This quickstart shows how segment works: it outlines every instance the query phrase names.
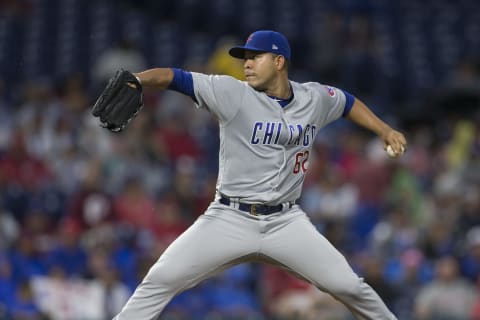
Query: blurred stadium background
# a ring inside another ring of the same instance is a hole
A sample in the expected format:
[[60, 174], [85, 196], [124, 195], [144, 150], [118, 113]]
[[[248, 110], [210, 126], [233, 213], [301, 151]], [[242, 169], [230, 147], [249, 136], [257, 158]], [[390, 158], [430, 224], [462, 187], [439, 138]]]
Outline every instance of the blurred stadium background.
[[[376, 138], [342, 120], [321, 131], [315, 145], [316, 157], [305, 183], [302, 204], [319, 230], [345, 254], [357, 272], [372, 285], [401, 320], [480, 320], [479, 278], [480, 268], [480, 0], [338, 0], [243, 0], [110, 1], [100, 0], [0, 0], [0, 319], [110, 319], [125, 302], [135, 286], [166, 246], [201, 214], [213, 197], [217, 170], [218, 131], [216, 122], [205, 112], [193, 110], [190, 101], [177, 93], [146, 91], [146, 107], [125, 132], [117, 135], [101, 130], [89, 110], [108, 77], [120, 66], [135, 72], [153, 66], [169, 66], [210, 73], [226, 73], [242, 78], [241, 65], [226, 55], [225, 47], [242, 42], [255, 29], [275, 29], [289, 36], [293, 51], [291, 79], [298, 81], [317, 81], [344, 88], [364, 101], [382, 117], [405, 132], [409, 141], [408, 153], [400, 160], [388, 159]], [[247, 264], [233, 268], [174, 299], [161, 319], [304, 319], [347, 320], [352, 318], [339, 303], [279, 270], [265, 265]]]

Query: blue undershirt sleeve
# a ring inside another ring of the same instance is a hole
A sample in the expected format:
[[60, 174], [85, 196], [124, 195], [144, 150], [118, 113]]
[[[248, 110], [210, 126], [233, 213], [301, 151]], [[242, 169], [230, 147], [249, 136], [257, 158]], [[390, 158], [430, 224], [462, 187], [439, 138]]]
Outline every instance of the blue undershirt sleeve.
[[355, 99], [355, 97], [346, 91], [342, 90], [345, 95], [346, 99], [344, 111], [342, 115], [344, 117], [346, 117], [349, 113], [353, 106]]
[[172, 68], [174, 75], [172, 81], [167, 89], [176, 91], [189, 96], [195, 101], [196, 101], [193, 84], [193, 78], [191, 73], [187, 71], [177, 68]]

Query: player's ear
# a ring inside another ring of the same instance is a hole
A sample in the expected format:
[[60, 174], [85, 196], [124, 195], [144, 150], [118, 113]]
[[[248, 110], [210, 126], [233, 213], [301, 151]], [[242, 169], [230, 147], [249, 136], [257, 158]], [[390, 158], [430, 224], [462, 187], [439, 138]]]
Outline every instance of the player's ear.
[[281, 55], [277, 55], [276, 57], [275, 55], [275, 65], [278, 71], [284, 69], [286, 62], [286, 61], [285, 57]]

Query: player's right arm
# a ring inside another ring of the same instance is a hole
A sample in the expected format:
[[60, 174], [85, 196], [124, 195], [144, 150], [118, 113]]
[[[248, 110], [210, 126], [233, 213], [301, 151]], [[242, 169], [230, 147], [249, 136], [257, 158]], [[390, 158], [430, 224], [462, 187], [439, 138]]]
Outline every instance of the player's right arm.
[[395, 154], [399, 154], [403, 153], [402, 149], [405, 150], [407, 143], [405, 136], [400, 132], [392, 128], [386, 123], [374, 114], [363, 102], [356, 98], [351, 109], [347, 116], [347, 119], [377, 134], [382, 139], [385, 148], [389, 145], [392, 147]]

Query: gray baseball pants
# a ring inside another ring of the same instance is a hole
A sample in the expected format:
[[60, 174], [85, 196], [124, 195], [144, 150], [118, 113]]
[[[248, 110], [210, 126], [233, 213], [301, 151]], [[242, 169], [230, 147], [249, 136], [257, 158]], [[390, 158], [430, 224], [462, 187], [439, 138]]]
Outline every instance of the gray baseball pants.
[[359, 320], [393, 320], [397, 319], [388, 309], [376, 292], [358, 276], [353, 271], [342, 254], [317, 231], [303, 210], [297, 205], [278, 213], [265, 216], [254, 216], [246, 212], [214, 202], [203, 215], [169, 246], [149, 271], [121, 311], [114, 319], [119, 320], [155, 320], [174, 296], [208, 278], [236, 264], [251, 261], [268, 261], [282, 266], [315, 285], [319, 289], [330, 294], [349, 308]]

